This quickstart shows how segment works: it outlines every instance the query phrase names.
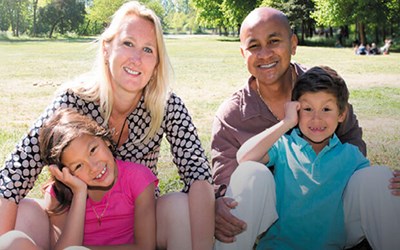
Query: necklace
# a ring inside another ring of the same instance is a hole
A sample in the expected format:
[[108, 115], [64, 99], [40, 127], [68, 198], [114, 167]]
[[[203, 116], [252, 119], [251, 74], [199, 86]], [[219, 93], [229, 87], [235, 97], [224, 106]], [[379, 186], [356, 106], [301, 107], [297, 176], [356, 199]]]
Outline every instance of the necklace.
[[93, 205], [92, 203], [91, 206], [91, 207], [96, 216], [99, 226], [101, 226], [102, 219], [108, 207], [109, 203], [110, 192], [107, 197], [107, 200], [106, 205], [101, 214], [99, 215], [96, 210], [94, 206]]
[[115, 135], [116, 137], [118, 134], [118, 138], [116, 143], [116, 147], [118, 147], [119, 144], [123, 133], [123, 131], [125, 127], [128, 117], [129, 116], [126, 116], [122, 124], [121, 128], [119, 132], [116, 132], [116, 127], [114, 127], [111, 129], [111, 133]]
[[[264, 103], [267, 107], [271, 113], [277, 121], [281, 121], [280, 120], [277, 115], [276, 115], [268, 104], [266, 100], [263, 97], [260, 91], [259, 83], [257, 79], [256, 80], [256, 84], [257, 88], [256, 90], [259, 96]], [[291, 91], [294, 87], [297, 76], [293, 65], [291, 64], [290, 63], [291, 77]]]
[[266, 101], [263, 97], [261, 93], [259, 88], [259, 84], [258, 81], [256, 81], [257, 89], [256, 89], [259, 96], [264, 103], [267, 107], [271, 113], [277, 121], [281, 121], [280, 120], [276, 114], [274, 113]]
[[118, 138], [116, 146], [117, 145], [118, 148], [118, 144], [119, 145], [122, 134], [127, 120], [128, 118], [127, 116], [124, 120], [122, 127], [119, 133], [119, 137]]

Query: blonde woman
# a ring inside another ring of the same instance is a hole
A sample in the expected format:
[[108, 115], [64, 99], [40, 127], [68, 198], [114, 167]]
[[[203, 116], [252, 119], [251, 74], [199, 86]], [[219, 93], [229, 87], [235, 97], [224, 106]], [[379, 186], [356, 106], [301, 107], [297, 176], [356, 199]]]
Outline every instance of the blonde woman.
[[156, 165], [159, 156], [162, 139], [164, 135], [170, 144], [172, 154], [184, 187], [182, 191], [161, 196], [156, 200], [157, 238], [157, 248], [162, 249], [211, 249], [214, 231], [214, 199], [210, 169], [192, 120], [182, 100], [169, 90], [169, 80], [171, 69], [163, 38], [161, 24], [154, 12], [135, 1], [124, 3], [115, 14], [110, 25], [99, 38], [98, 43], [99, 49], [93, 70], [72, 84], [66, 85], [11, 154], [0, 173], [0, 235], [15, 228], [24, 232], [39, 246], [47, 248], [49, 244], [48, 240], [49, 224], [46, 214], [38, 202], [27, 199], [23, 199], [32, 187], [44, 164], [40, 156], [38, 141], [39, 130], [44, 122], [51, 117], [58, 107], [72, 107], [91, 117], [98, 123], [113, 132], [112, 139], [116, 147], [116, 159], [143, 164], [149, 168], [157, 175]]

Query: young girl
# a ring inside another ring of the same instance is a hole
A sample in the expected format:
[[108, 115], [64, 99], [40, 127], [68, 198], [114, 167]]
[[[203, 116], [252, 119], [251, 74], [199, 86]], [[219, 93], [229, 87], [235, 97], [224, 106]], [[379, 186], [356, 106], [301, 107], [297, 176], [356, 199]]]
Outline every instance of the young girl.
[[44, 124], [39, 137], [42, 158], [49, 167], [50, 171], [54, 178], [54, 182], [47, 187], [45, 197], [46, 209], [49, 215], [51, 224], [51, 249], [63, 249], [68, 246], [79, 245], [90, 246], [91, 249], [108, 249], [104, 247], [94, 247], [113, 245], [112, 249], [155, 249], [156, 239], [155, 198], [155, 190], [158, 180], [147, 167], [141, 165], [114, 159], [112, 152], [112, 145], [109, 133], [91, 118], [80, 114], [74, 109], [61, 109], [49, 121]]

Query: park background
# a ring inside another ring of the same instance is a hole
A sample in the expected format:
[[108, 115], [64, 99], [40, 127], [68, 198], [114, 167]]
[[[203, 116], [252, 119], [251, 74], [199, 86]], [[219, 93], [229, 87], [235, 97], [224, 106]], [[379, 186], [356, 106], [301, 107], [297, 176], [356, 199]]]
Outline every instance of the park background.
[[[299, 37], [300, 44], [293, 60], [306, 66], [327, 65], [335, 69], [346, 81], [350, 90], [350, 101], [353, 105], [363, 131], [368, 150], [368, 157], [374, 165], [386, 165], [400, 169], [400, 51], [399, 41], [400, 21], [400, 2], [396, 0], [387, 1], [359, 0], [341, 1], [337, 0], [299, 1], [294, 0], [284, 1], [179, 0], [175, 1], [144, 1], [161, 16], [166, 35], [165, 40], [174, 69], [174, 80], [172, 88], [185, 102], [192, 116], [207, 156], [210, 160], [210, 138], [212, 121], [218, 106], [236, 90], [244, 85], [249, 76], [240, 53], [237, 32], [239, 23], [252, 8], [262, 5], [273, 6], [288, 13], [293, 29]], [[91, 69], [95, 54], [95, 37], [107, 24], [110, 16], [124, 1], [22, 0], [0, 0], [0, 118], [0, 166], [38, 116], [51, 101], [60, 85]], [[158, 165], [161, 191], [166, 192], [179, 189], [181, 185], [170, 155], [168, 144], [164, 142]], [[366, 56], [355, 55], [352, 45], [353, 41], [376, 42], [380, 47], [387, 38], [393, 39], [390, 55]], [[30, 197], [41, 197], [40, 184], [47, 180], [48, 174], [46, 167]], [[351, 13], [347, 11], [346, 4], [353, 4]], [[49, 19], [54, 15], [58, 17], [58, 21]]]

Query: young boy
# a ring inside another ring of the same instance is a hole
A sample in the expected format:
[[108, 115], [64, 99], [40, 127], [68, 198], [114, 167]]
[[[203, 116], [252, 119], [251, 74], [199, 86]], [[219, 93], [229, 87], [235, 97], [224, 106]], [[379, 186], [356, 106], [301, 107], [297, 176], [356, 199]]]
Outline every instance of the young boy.
[[[237, 159], [240, 164], [246, 161], [255, 161], [275, 167], [274, 177], [276, 188], [276, 212], [279, 217], [269, 228], [261, 239], [258, 248], [263, 249], [342, 249], [356, 244], [365, 236], [374, 249], [391, 249], [395, 246], [399, 247], [394, 236], [399, 229], [398, 219], [393, 217], [393, 222], [381, 221], [380, 213], [385, 209], [395, 217], [394, 211], [399, 211], [399, 201], [387, 191], [383, 196], [387, 198], [377, 202], [383, 202], [382, 211], [368, 211], [368, 208], [360, 208], [353, 205], [352, 200], [366, 198], [368, 194], [358, 197], [359, 193], [346, 194], [346, 187], [355, 172], [363, 168], [369, 167], [369, 162], [363, 155], [356, 146], [347, 143], [342, 144], [334, 133], [339, 123], [344, 121], [347, 112], [349, 92], [343, 79], [333, 70], [328, 67], [313, 67], [299, 78], [292, 92], [292, 102], [287, 103], [285, 107], [285, 116], [282, 121], [246, 141], [237, 153]], [[359, 214], [366, 211], [370, 214], [365, 221], [358, 221]], [[380, 238], [380, 234], [387, 234], [385, 239]], [[375, 167], [380, 170], [384, 167]]]

